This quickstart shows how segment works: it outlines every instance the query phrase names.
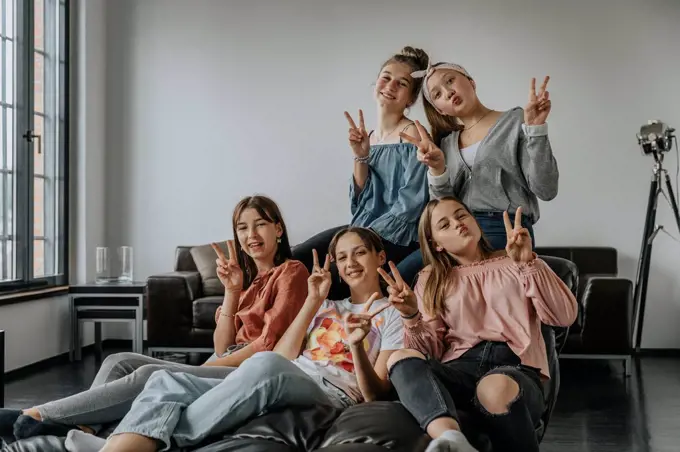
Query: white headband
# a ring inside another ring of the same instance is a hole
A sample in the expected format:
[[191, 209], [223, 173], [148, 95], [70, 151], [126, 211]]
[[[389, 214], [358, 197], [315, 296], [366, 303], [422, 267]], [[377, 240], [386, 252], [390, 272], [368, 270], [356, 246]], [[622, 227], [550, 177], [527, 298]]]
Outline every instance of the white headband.
[[466, 69], [459, 65], [454, 63], [440, 62], [433, 65], [428, 64], [428, 66], [426, 70], [417, 71], [410, 74], [412, 78], [423, 78], [423, 84], [422, 88], [424, 96], [429, 103], [434, 107], [434, 104], [430, 96], [429, 90], [427, 88], [427, 81], [437, 69], [449, 69], [454, 70], [462, 74], [472, 80], [472, 78], [469, 74]]

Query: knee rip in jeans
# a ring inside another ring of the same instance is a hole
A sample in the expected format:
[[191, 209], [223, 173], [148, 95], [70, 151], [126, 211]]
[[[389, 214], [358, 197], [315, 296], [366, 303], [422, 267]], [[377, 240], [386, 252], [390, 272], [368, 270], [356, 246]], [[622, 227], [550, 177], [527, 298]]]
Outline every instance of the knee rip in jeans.
[[[488, 417], [497, 417], [509, 415], [514, 404], [523, 397], [523, 388], [515, 378], [511, 374], [500, 371], [487, 375], [479, 380], [475, 390], [474, 403], [477, 409], [484, 415]], [[505, 411], [501, 412], [492, 412], [479, 400], [479, 387], [486, 378], [493, 375], [502, 375], [511, 380], [517, 385], [517, 393], [510, 401], [503, 401]]]
[[393, 369], [397, 364], [407, 361], [416, 359], [422, 361], [427, 361], [427, 357], [421, 353], [417, 351], [409, 349], [402, 349], [396, 351], [389, 357], [387, 362], [388, 372], [388, 378], [391, 374]]

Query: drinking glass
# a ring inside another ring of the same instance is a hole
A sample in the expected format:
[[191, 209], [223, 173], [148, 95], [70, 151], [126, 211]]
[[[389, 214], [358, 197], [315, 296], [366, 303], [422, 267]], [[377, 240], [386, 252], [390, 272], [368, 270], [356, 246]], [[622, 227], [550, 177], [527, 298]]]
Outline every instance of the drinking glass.
[[109, 283], [111, 279], [111, 269], [109, 259], [108, 247], [96, 247], [96, 276], [95, 280], [97, 284], [102, 284]]
[[120, 282], [129, 283], [133, 282], [133, 248], [130, 246], [121, 246], [118, 250], [121, 268], [119, 279]]

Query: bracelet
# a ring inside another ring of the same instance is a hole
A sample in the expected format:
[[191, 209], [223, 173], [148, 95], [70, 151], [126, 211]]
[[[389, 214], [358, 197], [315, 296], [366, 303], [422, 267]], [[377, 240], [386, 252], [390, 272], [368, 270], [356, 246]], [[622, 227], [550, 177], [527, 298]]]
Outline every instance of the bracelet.
[[229, 317], [235, 318], [234, 317], [236, 316], [233, 314], [226, 314], [222, 312], [220, 312], [220, 316]]
[[401, 317], [406, 320], [410, 320], [414, 318], [420, 313], [418, 309], [415, 313], [409, 316], [403, 316], [405, 315], [401, 314]]
[[354, 156], [354, 160], [359, 163], [367, 163], [369, 160], [370, 156], [368, 155], [364, 157], [360, 157]]

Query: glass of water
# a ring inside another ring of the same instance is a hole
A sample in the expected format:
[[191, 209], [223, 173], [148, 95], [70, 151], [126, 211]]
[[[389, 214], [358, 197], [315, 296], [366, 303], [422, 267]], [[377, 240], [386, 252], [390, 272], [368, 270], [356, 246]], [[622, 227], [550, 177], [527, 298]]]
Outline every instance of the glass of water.
[[108, 247], [96, 247], [96, 277], [95, 279], [97, 284], [105, 284], [111, 282], [111, 270], [109, 258]]
[[133, 282], [133, 248], [130, 246], [121, 246], [118, 250], [121, 268], [119, 279], [120, 282], [129, 283]]

